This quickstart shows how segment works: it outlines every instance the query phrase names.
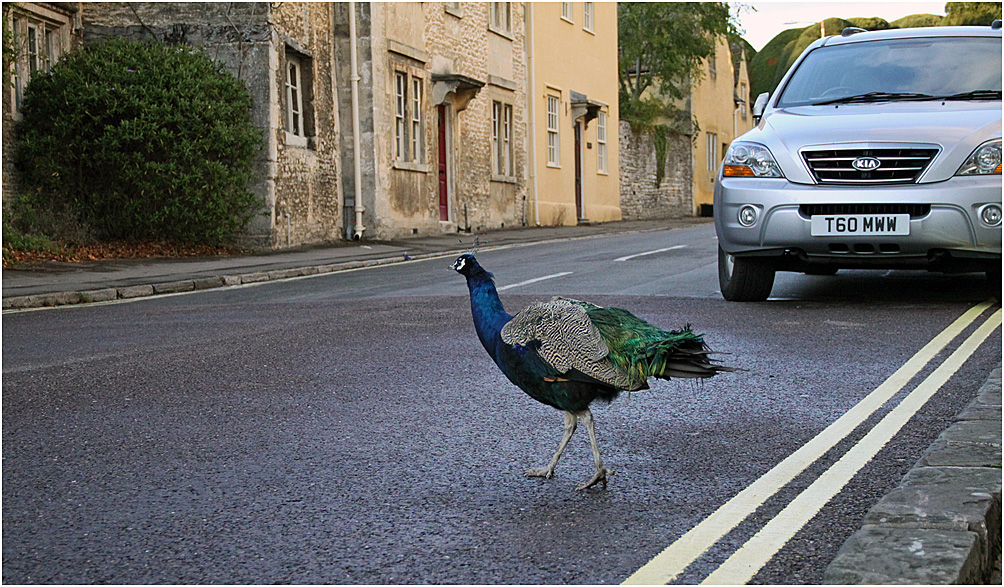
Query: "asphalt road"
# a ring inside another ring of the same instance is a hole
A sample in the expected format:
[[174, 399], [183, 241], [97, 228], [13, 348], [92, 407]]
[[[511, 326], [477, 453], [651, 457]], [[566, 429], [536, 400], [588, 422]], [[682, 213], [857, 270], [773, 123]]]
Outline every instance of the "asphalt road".
[[[448, 269], [451, 259], [434, 259], [316, 277], [116, 304], [5, 314], [3, 318], [3, 582], [8, 583], [619, 583], [803, 446], [884, 382], [932, 338], [985, 297], [980, 276], [941, 276], [921, 273], [846, 271], [832, 277], [780, 274], [772, 300], [757, 304], [728, 304], [717, 293], [713, 226], [488, 250], [477, 257], [494, 274], [509, 312], [557, 293], [623, 307], [656, 324], [675, 328], [691, 322], [727, 363], [745, 369], [698, 384], [674, 380], [593, 408], [605, 461], [616, 473], [606, 490], [573, 491], [592, 469], [587, 439], [580, 430], [551, 480], [522, 478], [523, 469], [545, 464], [560, 437], [562, 415], [522, 394], [499, 373], [475, 338], [463, 279]], [[869, 463], [754, 575], [752, 583], [813, 583], [874, 501], [894, 486], [1000, 361], [999, 328]], [[960, 336], [920, 370], [907, 387], [736, 525], [678, 576], [679, 583], [699, 583], [862, 438], [867, 431], [961, 342]]]

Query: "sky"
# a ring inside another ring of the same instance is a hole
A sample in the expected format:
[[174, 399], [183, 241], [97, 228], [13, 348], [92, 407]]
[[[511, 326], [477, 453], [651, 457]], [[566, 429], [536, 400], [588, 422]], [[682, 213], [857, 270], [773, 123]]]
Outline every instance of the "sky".
[[[758, 51], [777, 34], [789, 28], [801, 28], [829, 17], [837, 17], [847, 19], [853, 17], [879, 17], [891, 22], [904, 16], [925, 13], [945, 16], [945, 2], [824, 2], [804, 1], [802, 2], [746, 2], [747, 9], [740, 11], [739, 20], [743, 29], [745, 29], [744, 38]], [[784, 24], [794, 22], [799, 24]]]

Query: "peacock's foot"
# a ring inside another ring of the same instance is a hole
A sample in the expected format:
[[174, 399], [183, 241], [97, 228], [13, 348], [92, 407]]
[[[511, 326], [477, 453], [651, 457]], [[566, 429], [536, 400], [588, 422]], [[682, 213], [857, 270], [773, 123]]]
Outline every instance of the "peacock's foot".
[[615, 472], [604, 467], [600, 467], [596, 472], [593, 477], [577, 486], [575, 490], [584, 490], [594, 486], [599, 483], [602, 483], [604, 489], [607, 489], [607, 476], [613, 476]]
[[524, 477], [542, 477], [546, 479], [551, 479], [554, 475], [553, 469], [546, 467], [541, 468], [535, 468], [527, 469], [524, 473]]

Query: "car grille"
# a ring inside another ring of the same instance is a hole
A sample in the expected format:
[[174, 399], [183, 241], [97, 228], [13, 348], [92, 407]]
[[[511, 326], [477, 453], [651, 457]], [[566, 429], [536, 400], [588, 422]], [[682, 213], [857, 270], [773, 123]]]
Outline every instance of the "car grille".
[[881, 203], [877, 204], [800, 204], [799, 211], [803, 217], [810, 218], [815, 215], [875, 214], [909, 214], [911, 218], [920, 218], [925, 216], [929, 213], [931, 208], [930, 204], [890, 203]]
[[[803, 156], [817, 181], [822, 184], [901, 184], [914, 183], [939, 150], [931, 148], [873, 148], [871, 149], [838, 149], [803, 151]], [[875, 158], [882, 164], [877, 169], [864, 171], [851, 166], [853, 161], [860, 158]]]

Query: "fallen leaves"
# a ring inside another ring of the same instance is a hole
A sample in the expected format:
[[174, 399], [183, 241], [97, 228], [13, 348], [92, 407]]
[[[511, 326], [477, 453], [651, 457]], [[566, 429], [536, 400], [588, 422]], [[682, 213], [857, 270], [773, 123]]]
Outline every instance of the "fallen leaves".
[[49, 251], [24, 251], [3, 247], [3, 268], [35, 265], [50, 261], [74, 263], [109, 260], [126, 259], [175, 258], [211, 256], [234, 255], [246, 252], [239, 249], [206, 245], [202, 245], [156, 242], [109, 242], [103, 243], [70, 246], [65, 245]]

